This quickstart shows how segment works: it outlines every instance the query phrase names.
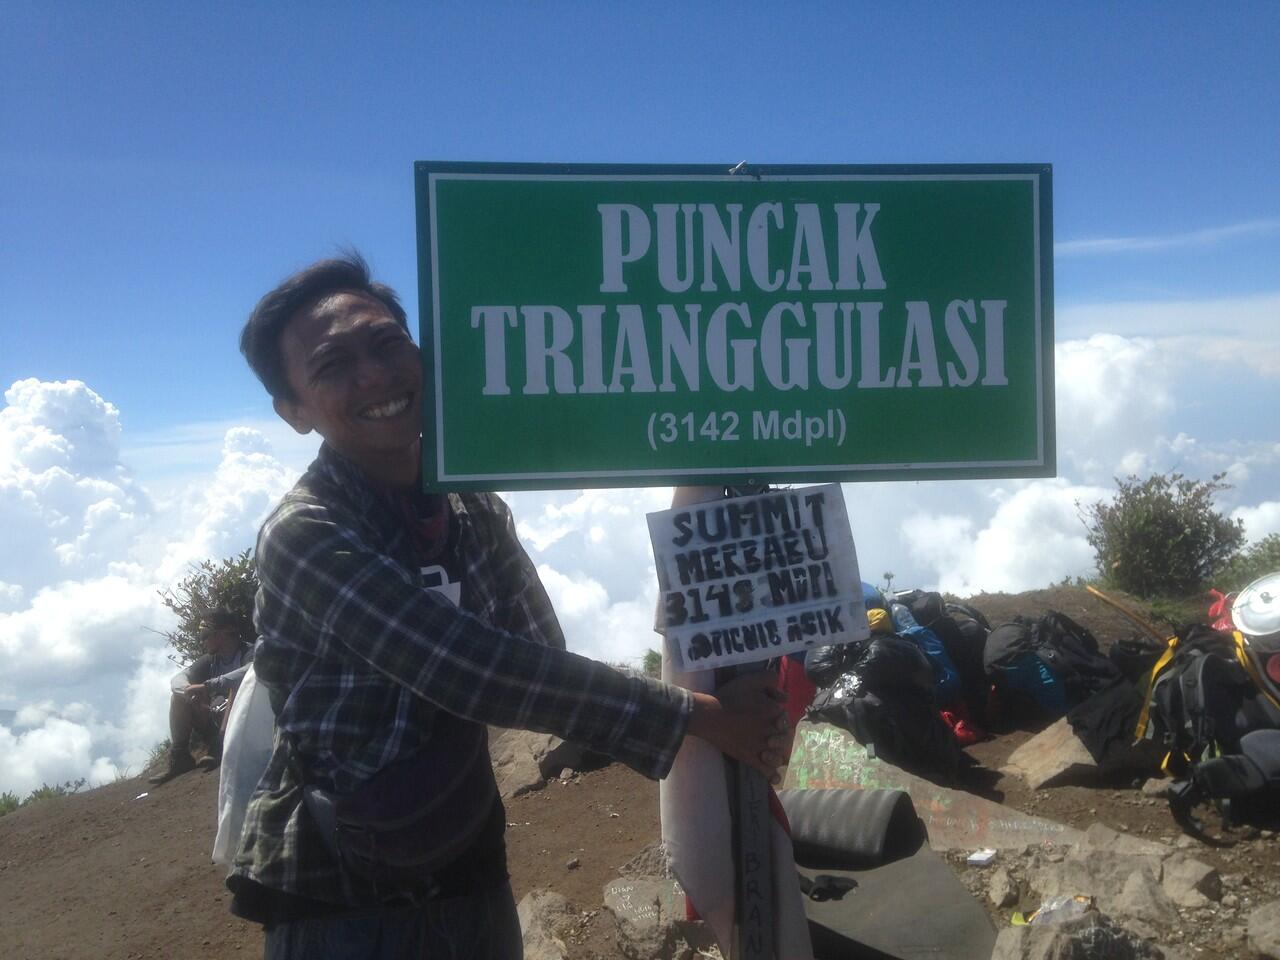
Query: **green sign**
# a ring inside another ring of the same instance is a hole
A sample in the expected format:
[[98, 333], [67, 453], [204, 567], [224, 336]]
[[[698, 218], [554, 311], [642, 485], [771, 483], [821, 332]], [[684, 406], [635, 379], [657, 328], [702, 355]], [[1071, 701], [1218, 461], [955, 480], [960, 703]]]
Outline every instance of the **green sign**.
[[424, 474], [431, 487], [501, 489], [667, 484], [1050, 476], [1054, 474], [1051, 175], [1048, 165], [843, 167], [607, 166], [497, 165], [423, 162], [416, 165], [421, 334], [425, 369]]

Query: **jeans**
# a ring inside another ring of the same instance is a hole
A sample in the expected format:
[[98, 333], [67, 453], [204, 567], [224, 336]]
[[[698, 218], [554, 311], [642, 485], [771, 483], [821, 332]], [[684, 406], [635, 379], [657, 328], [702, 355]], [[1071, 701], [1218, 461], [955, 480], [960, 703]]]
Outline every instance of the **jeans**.
[[309, 918], [272, 926], [266, 930], [264, 960], [422, 960], [519, 960], [523, 955], [521, 932], [510, 884], [504, 883], [482, 894], [436, 900], [419, 906], [379, 909], [335, 916]]

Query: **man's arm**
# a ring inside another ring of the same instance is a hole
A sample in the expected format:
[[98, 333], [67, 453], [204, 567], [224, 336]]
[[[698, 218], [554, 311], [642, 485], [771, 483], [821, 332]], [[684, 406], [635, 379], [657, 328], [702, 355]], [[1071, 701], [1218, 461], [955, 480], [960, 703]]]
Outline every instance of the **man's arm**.
[[252, 662], [250, 657], [246, 657], [241, 666], [217, 677], [212, 677], [203, 684], [211, 694], [224, 696], [238, 689]]
[[296, 502], [273, 516], [264, 527], [257, 553], [264, 603], [260, 610], [262, 632], [290, 633], [302, 626], [368, 663], [372, 668], [447, 711], [478, 722], [549, 732], [588, 744], [653, 777], [664, 776], [693, 717], [692, 731], [750, 763], [764, 767], [777, 710], [770, 697], [745, 691], [739, 700], [712, 697], [702, 700], [681, 689], [621, 673], [585, 657], [535, 643], [490, 626], [414, 582], [404, 568], [332, 520], [323, 506]]
[[210, 677], [212, 670], [212, 657], [208, 654], [204, 654], [193, 661], [171, 678], [171, 688], [173, 692], [181, 694], [186, 692], [189, 687], [202, 684]]

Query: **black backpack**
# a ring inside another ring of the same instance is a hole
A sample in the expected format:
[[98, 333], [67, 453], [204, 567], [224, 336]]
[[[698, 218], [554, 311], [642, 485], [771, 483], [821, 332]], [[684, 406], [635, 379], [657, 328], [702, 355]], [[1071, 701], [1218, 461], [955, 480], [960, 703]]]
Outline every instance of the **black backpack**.
[[1199, 624], [1178, 631], [1179, 641], [1170, 660], [1154, 674], [1149, 696], [1149, 715], [1139, 736], [1159, 738], [1167, 754], [1162, 766], [1171, 776], [1180, 777], [1188, 775], [1194, 766], [1217, 756], [1237, 753], [1243, 731], [1240, 713], [1255, 687], [1236, 657], [1230, 636]]
[[829, 671], [841, 656], [843, 672], [817, 693], [805, 716], [812, 721], [831, 723], [852, 733], [872, 754], [907, 771], [945, 783], [954, 781], [963, 756], [953, 734], [940, 717], [934, 698], [933, 669], [928, 659], [915, 643], [894, 635], [874, 635], [867, 644], [850, 644], [836, 655], [820, 658]]
[[984, 654], [984, 665], [988, 676], [998, 682], [1001, 671], [1006, 670], [1025, 653], [1032, 652], [1049, 667], [1054, 676], [1064, 687], [1069, 705], [1078, 704], [1100, 690], [1109, 686], [1122, 676], [1118, 668], [1099, 652], [1097, 640], [1089, 630], [1064, 614], [1051, 610], [1035, 621], [1022, 617], [996, 628], [989, 634]]
[[986, 708], [988, 684], [984, 670], [983, 653], [990, 624], [982, 613], [971, 606], [957, 601], [945, 601], [940, 593], [918, 590], [895, 594], [894, 601], [905, 604], [919, 625], [931, 629], [939, 639], [956, 669], [960, 682], [961, 696], [973, 716], [982, 717]]

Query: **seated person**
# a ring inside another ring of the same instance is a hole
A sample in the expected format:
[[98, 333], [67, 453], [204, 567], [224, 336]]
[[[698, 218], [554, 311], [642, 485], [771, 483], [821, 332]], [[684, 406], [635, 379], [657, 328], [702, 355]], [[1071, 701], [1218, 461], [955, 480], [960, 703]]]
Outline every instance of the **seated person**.
[[189, 748], [192, 733], [197, 731], [209, 750], [198, 766], [210, 770], [220, 763], [223, 730], [232, 699], [252, 659], [252, 646], [244, 641], [248, 626], [245, 619], [224, 608], [218, 608], [209, 613], [201, 622], [200, 635], [208, 652], [194, 661], [172, 678], [170, 709], [170, 753], [166, 769], [149, 779], [151, 783], [159, 785], [197, 767]]

